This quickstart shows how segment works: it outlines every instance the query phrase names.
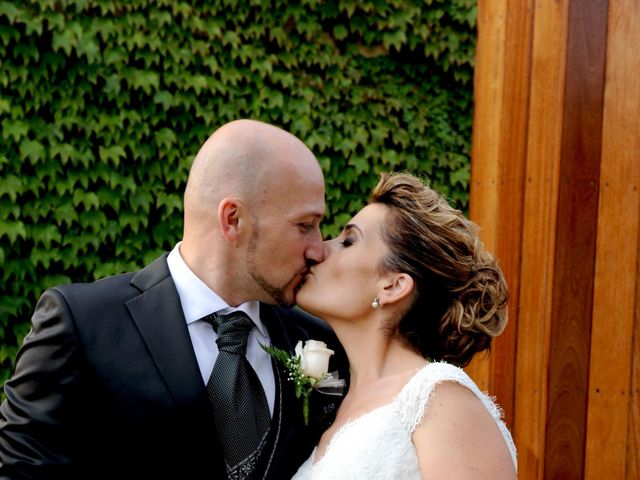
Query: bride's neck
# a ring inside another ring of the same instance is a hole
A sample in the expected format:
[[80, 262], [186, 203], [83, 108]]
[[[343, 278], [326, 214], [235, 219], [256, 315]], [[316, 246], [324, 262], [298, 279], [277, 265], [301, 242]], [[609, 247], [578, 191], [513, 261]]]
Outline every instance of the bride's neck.
[[350, 388], [357, 387], [360, 383], [399, 374], [422, 366], [427, 363], [425, 359], [405, 345], [399, 339], [390, 337], [383, 331], [379, 329], [363, 329], [349, 325], [333, 327], [348, 356], [350, 367]]

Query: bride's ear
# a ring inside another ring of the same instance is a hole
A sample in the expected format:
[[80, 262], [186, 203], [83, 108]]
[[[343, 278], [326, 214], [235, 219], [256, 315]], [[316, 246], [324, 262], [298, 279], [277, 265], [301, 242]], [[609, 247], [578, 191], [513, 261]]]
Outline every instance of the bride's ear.
[[396, 303], [408, 297], [413, 292], [414, 286], [414, 281], [412, 277], [405, 273], [396, 273], [387, 277], [381, 293], [379, 296], [379, 303], [384, 306], [385, 305]]

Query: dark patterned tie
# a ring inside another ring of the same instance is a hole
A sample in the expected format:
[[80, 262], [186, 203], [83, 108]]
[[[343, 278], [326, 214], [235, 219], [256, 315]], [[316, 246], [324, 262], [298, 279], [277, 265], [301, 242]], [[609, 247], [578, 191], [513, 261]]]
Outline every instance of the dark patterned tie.
[[226, 315], [212, 314], [201, 319], [211, 324], [218, 335], [217, 342], [219, 353], [207, 385], [207, 390], [212, 404], [216, 426], [223, 449], [229, 479], [242, 480], [251, 478], [261, 452], [265, 445], [271, 421], [271, 417], [265, 392], [257, 375], [245, 356], [248, 336], [253, 324], [246, 314], [238, 310]]

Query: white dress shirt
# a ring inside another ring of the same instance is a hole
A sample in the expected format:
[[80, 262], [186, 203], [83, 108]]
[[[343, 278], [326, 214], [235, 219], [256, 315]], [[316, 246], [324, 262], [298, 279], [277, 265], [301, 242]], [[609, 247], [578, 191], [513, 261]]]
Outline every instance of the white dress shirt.
[[254, 324], [248, 338], [246, 357], [256, 372], [261, 382], [265, 392], [271, 413], [273, 415], [275, 400], [275, 380], [270, 357], [259, 344], [270, 345], [270, 339], [266, 328], [259, 318], [259, 301], [246, 302], [236, 307], [231, 307], [194, 274], [181, 257], [178, 243], [170, 253], [167, 258], [168, 267], [177, 290], [185, 317], [189, 333], [203, 380], [206, 385], [218, 355], [218, 348], [216, 343], [217, 335], [210, 324], [204, 321], [198, 321], [204, 316], [214, 312], [229, 313], [236, 310], [241, 310], [249, 316]]

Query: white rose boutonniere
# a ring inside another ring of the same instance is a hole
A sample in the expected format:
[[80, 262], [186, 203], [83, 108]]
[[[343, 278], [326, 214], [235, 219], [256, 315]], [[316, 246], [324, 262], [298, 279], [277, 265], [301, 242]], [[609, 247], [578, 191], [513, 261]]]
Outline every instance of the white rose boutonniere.
[[298, 342], [295, 348], [296, 356], [300, 358], [300, 368], [303, 374], [318, 380], [322, 379], [328, 372], [328, 366], [330, 357], [335, 353], [333, 350], [328, 349], [326, 343], [314, 340], [308, 340], [303, 347], [302, 340]]
[[309, 340], [304, 343], [300, 340], [295, 347], [295, 356], [275, 347], [262, 345], [263, 349], [286, 367], [289, 373], [289, 379], [295, 383], [296, 398], [303, 398], [303, 414], [305, 425], [308, 425], [309, 403], [309, 397], [313, 389], [325, 394], [341, 395], [345, 384], [344, 379], [339, 379], [336, 372], [327, 373], [329, 360], [334, 351], [327, 348], [326, 343], [314, 340]]

